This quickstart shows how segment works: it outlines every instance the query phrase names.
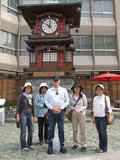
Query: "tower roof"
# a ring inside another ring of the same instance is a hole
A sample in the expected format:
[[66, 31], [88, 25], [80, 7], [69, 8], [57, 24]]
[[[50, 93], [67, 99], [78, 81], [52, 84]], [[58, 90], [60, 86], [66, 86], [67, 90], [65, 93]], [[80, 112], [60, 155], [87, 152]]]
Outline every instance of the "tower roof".
[[71, 28], [75, 28], [80, 26], [81, 9], [82, 3], [83, 2], [72, 2], [68, 3], [54, 3], [38, 4], [31, 4], [17, 5], [18, 9], [23, 12], [22, 13], [22, 14], [24, 18], [30, 27], [33, 28], [33, 26], [35, 26], [36, 21], [36, 17], [41, 14], [48, 12], [54, 12], [59, 14], [63, 14], [63, 15], [66, 19], [67, 20], [68, 20], [71, 25]]

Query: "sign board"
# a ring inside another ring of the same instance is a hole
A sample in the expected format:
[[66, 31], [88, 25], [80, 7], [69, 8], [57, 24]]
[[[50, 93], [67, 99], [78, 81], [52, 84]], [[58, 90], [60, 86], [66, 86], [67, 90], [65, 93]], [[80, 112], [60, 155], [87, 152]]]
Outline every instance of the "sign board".
[[55, 75], [62, 76], [64, 76], [64, 72], [34, 72], [33, 75], [33, 77], [51, 77]]

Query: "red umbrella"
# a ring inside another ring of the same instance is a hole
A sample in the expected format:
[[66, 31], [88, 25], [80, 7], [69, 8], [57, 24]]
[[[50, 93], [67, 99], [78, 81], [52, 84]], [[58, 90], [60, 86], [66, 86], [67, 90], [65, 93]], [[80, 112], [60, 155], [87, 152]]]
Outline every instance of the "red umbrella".
[[[92, 81], [108, 81], [106, 82], [113, 81], [120, 81], [120, 75], [107, 72], [106, 74], [103, 74], [95, 77], [90, 80]], [[109, 82], [108, 84], [108, 89], [110, 92], [111, 94], [111, 88]], [[111, 96], [110, 95], [110, 97], [111, 97]]]
[[103, 74], [95, 77], [90, 80], [94, 81], [120, 81], [120, 75], [107, 72], [106, 74]]

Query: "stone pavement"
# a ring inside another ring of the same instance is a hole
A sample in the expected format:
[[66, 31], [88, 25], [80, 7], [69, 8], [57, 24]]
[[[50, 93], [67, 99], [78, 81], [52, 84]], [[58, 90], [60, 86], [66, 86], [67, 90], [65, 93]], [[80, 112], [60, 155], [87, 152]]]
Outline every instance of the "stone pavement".
[[[91, 117], [87, 117], [87, 137], [88, 145], [87, 152], [83, 154], [80, 150], [80, 145], [78, 149], [74, 150], [71, 149], [72, 143], [72, 127], [71, 123], [66, 120], [65, 123], [65, 142], [67, 150], [66, 154], [59, 153], [55, 153], [51, 155], [46, 154], [47, 149], [47, 145], [45, 144], [41, 147], [38, 143], [37, 130], [37, 124], [34, 125], [34, 137], [33, 142], [34, 150], [28, 151], [30, 152], [25, 152], [21, 151], [19, 139], [20, 131], [16, 126], [15, 121], [13, 117], [7, 117], [6, 119], [6, 123], [2, 126], [0, 126], [0, 160], [48, 160], [46, 159], [53, 160], [109, 160], [120, 160], [120, 118], [116, 118], [114, 125], [108, 126], [108, 136], [109, 140], [108, 151], [109, 152], [100, 154], [95, 152], [96, 147], [98, 147], [98, 138], [95, 126], [90, 122]], [[78, 138], [79, 140], [79, 135]]]

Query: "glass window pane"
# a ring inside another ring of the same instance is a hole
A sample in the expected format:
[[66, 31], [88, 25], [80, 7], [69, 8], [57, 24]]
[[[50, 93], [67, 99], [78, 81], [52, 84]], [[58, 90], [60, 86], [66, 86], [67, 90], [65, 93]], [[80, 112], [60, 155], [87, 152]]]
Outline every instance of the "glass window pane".
[[0, 45], [7, 46], [7, 32], [1, 31], [0, 32]]
[[114, 9], [113, 0], [103, 0], [103, 11], [106, 12], [114, 12]]
[[26, 40], [28, 39], [28, 36], [21, 36], [21, 43], [20, 48], [22, 49], [26, 49], [27, 45], [25, 41]]
[[97, 12], [102, 12], [102, 0], [93, 0], [93, 13], [94, 11]]
[[107, 56], [116, 56], [116, 51], [106, 51], [105, 54]]
[[107, 36], [105, 38], [105, 45], [106, 49], [116, 49], [116, 44], [115, 46], [116, 42], [115, 37]]
[[92, 51], [80, 51], [80, 56], [92, 56]]
[[90, 12], [90, 0], [82, 0], [82, 11]]
[[31, 63], [35, 63], [35, 57], [36, 59], [35, 54], [35, 53], [31, 53]]
[[103, 51], [95, 51], [95, 56], [105, 56], [105, 52]]
[[71, 51], [67, 51], [66, 54], [66, 61], [68, 62], [72, 62], [72, 52]]
[[22, 0], [21, 3], [22, 4], [39, 4], [43, 1], [41, 0]]
[[4, 48], [0, 47], [0, 53], [4, 53]]
[[28, 56], [29, 54], [27, 50], [23, 51], [20, 51], [20, 56]]
[[81, 36], [81, 49], [91, 49], [92, 47], [92, 40], [91, 36]]
[[81, 13], [82, 17], [90, 17], [90, 1], [88, 0], [82, 0], [82, 15]]
[[5, 49], [5, 53], [12, 55], [16, 55], [16, 51], [9, 49]]
[[104, 49], [105, 48], [104, 43], [104, 36], [95, 36], [95, 49]]
[[74, 41], [74, 45], [76, 49], [80, 49], [80, 36], [73, 36]]
[[9, 0], [9, 6], [15, 9], [17, 9], [16, 5], [18, 4], [18, 0]]
[[8, 44], [7, 45], [8, 47], [16, 49], [17, 40], [17, 36], [14, 35], [10, 33], [8, 33]]
[[92, 51], [76, 51], [75, 54], [75, 56], [92, 56]]

